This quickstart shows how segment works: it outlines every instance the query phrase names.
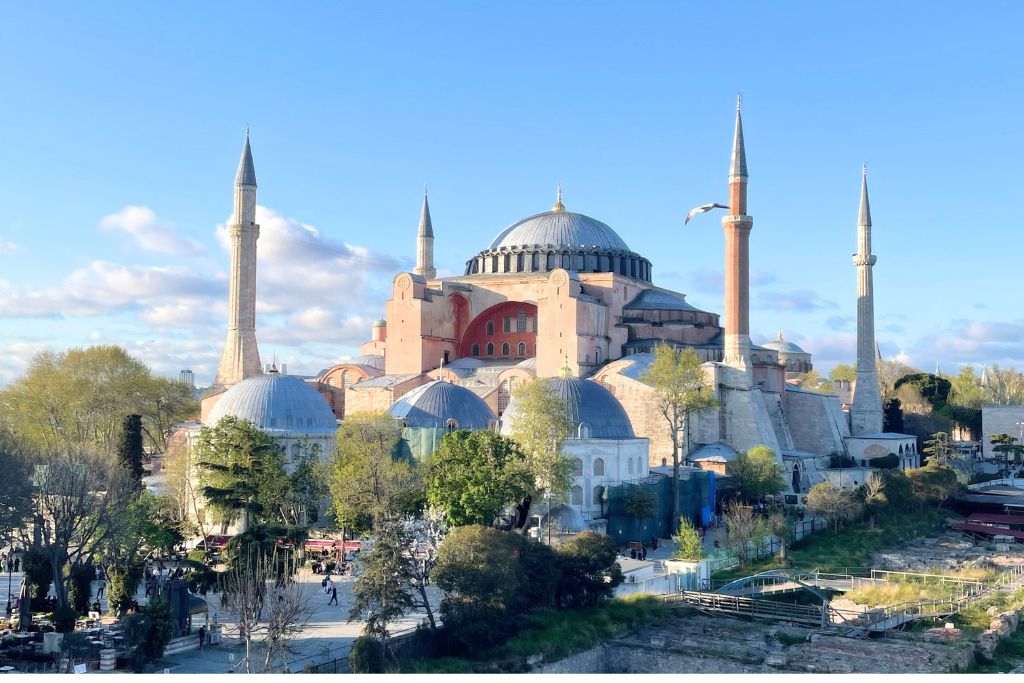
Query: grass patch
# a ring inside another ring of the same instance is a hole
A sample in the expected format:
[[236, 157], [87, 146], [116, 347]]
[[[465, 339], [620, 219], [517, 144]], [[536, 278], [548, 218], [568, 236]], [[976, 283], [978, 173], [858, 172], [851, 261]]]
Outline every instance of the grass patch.
[[556, 661], [574, 653], [588, 649], [608, 639], [625, 634], [639, 627], [655, 624], [670, 617], [675, 610], [660, 600], [647, 596], [631, 596], [612, 600], [596, 608], [583, 610], [542, 610], [529, 615], [524, 626], [517, 635], [502, 644], [474, 654], [473, 659], [448, 657], [416, 662], [412, 667], [413, 673], [469, 673], [486, 661], [489, 669], [497, 662], [502, 670], [526, 671], [525, 658], [541, 653], [545, 662]]
[[968, 668], [966, 673], [1008, 673], [1024, 660], [1024, 629], [1019, 628], [1014, 633], [1000, 642], [994, 653], [994, 661], [990, 663], [975, 662]]
[[[943, 530], [948, 511], [932, 508], [881, 520], [871, 528], [866, 521], [849, 526], [837, 532], [824, 531], [813, 534], [789, 551], [789, 566], [809, 571], [817, 568], [826, 569], [861, 568], [866, 567], [872, 554], [882, 549], [922, 536], [933, 535]], [[744, 577], [758, 572], [787, 566], [775, 557], [741, 567], [714, 573], [715, 580], [727, 580]]]
[[775, 638], [785, 647], [801, 644], [807, 642], [807, 637], [803, 635], [795, 635], [780, 631]]

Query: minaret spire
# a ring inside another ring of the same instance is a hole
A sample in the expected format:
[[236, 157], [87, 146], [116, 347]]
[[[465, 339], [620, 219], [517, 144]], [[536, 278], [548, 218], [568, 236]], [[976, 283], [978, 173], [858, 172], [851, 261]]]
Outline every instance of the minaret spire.
[[417, 237], [417, 251], [416, 264], [413, 270], [414, 274], [423, 276], [428, 279], [436, 278], [436, 270], [433, 265], [433, 247], [434, 237], [429, 207], [428, 194], [425, 185], [421, 215]]
[[259, 227], [256, 223], [256, 178], [247, 125], [245, 141], [236, 175], [234, 190], [234, 212], [228, 232], [231, 243], [231, 260], [229, 286], [228, 327], [226, 341], [214, 386], [227, 388], [250, 376], [261, 373], [259, 354], [255, 333], [256, 255], [256, 245], [259, 235]]
[[872, 270], [877, 258], [871, 253], [871, 223], [865, 165], [862, 171], [862, 182], [857, 232], [858, 251], [852, 258], [857, 271], [857, 356], [856, 383], [850, 411], [851, 433], [855, 436], [860, 436], [881, 433], [883, 428], [883, 415], [881, 395], [877, 378], [876, 361], [877, 347], [874, 331], [873, 279]]
[[749, 315], [749, 235], [753, 225], [753, 218], [747, 214], [747, 187], [748, 175], [740, 109], [741, 101], [738, 97], [729, 178], [730, 213], [722, 219], [725, 236], [725, 322], [724, 362], [740, 371], [736, 381], [737, 388], [748, 388], [752, 386], [752, 370], [750, 360]]

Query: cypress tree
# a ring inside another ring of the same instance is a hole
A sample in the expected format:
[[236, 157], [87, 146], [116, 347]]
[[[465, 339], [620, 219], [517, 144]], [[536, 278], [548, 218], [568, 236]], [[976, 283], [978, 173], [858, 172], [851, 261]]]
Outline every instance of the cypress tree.
[[118, 449], [118, 457], [120, 462], [132, 475], [138, 487], [141, 487], [143, 472], [142, 462], [143, 452], [142, 425], [141, 416], [136, 414], [126, 415], [123, 421], [120, 443]]

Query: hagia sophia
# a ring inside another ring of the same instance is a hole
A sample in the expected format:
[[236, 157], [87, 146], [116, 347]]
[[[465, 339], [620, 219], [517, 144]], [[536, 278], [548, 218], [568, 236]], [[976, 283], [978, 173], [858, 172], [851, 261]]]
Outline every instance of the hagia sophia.
[[[722, 222], [725, 233], [725, 304], [723, 314], [701, 310], [680, 293], [655, 285], [653, 262], [632, 250], [625, 238], [609, 225], [566, 207], [559, 189], [552, 209], [513, 222], [467, 261], [462, 275], [438, 278], [433, 259], [435, 237], [428, 199], [424, 194], [413, 271], [395, 274], [384, 318], [374, 323], [358, 356], [308, 377], [292, 376], [273, 366], [262, 367], [256, 340], [255, 302], [257, 225], [255, 221], [256, 177], [248, 132], [236, 177], [230, 276], [228, 335], [215, 384], [202, 400], [201, 424], [213, 424], [227, 414], [251, 420], [289, 448], [311, 441], [329, 455], [339, 420], [356, 412], [388, 410], [402, 425], [404, 446], [416, 461], [427, 461], [441, 436], [454, 429], [495, 429], [507, 434], [516, 414], [515, 387], [539, 377], [554, 378], [552, 385], [564, 400], [575, 431], [562, 448], [573, 463], [576, 481], [565, 502], [579, 524], [600, 529], [607, 487], [671, 474], [671, 441], [651, 387], [642, 380], [659, 343], [694, 350], [719, 407], [691, 415], [682, 438], [685, 475], [720, 476], [737, 453], [762, 444], [774, 451], [787, 473], [787, 502], [796, 504], [812, 485], [827, 480], [844, 485], [863, 483], [872, 471], [870, 460], [896, 453], [901, 469], [920, 464], [914, 436], [883, 433], [882, 406], [875, 370], [871, 229], [866, 173], [862, 180], [856, 254], [858, 341], [857, 379], [851, 404], [845, 409], [835, 396], [801, 389], [794, 382], [813, 368], [811, 354], [782, 336], [758, 346], [749, 339], [749, 235], [755, 223], [747, 208], [748, 174], [740, 108], [737, 104], [728, 186], [730, 203]], [[852, 456], [856, 466], [837, 475], [829, 463], [832, 455]]]

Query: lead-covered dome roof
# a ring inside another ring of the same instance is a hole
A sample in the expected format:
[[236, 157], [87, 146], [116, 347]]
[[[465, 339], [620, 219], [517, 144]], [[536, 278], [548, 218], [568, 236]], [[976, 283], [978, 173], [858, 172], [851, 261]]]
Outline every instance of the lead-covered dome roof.
[[[547, 378], [550, 387], [565, 403], [568, 417], [574, 431], [570, 438], [623, 439], [631, 439], [635, 436], [629, 417], [620, 402], [604, 387], [594, 381], [573, 377], [567, 378]], [[502, 416], [501, 431], [503, 435], [510, 436], [519, 410], [517, 399], [513, 398]]]
[[297, 377], [271, 372], [249, 377], [228, 389], [217, 402], [208, 415], [207, 424], [214, 425], [227, 415], [254, 423], [257, 427], [274, 435], [294, 434], [299, 435], [332, 434], [337, 431], [337, 419], [325, 399], [310, 385]]
[[465, 274], [546, 273], [560, 268], [581, 273], [611, 272], [647, 282], [651, 282], [651, 265], [648, 260], [632, 251], [626, 243], [609, 225], [584, 214], [567, 211], [562, 203], [560, 191], [555, 206], [549, 211], [532, 215], [512, 224], [500, 232], [483, 251], [467, 262]]
[[560, 210], [553, 210], [528, 217], [506, 228], [491, 242], [489, 249], [497, 249], [501, 247], [530, 247], [535, 245], [548, 246], [562, 246], [606, 249], [627, 252], [631, 251], [622, 238], [608, 225], [598, 220], [582, 214]]
[[460, 429], [477, 430], [489, 428], [497, 418], [492, 410], [476, 393], [464, 387], [445, 381], [435, 380], [413, 390], [404, 395], [389, 408], [388, 412], [395, 417], [403, 420], [406, 427], [443, 429], [448, 427], [448, 420], [454, 420], [453, 427]]
[[768, 342], [761, 345], [765, 348], [775, 350], [782, 353], [808, 353], [796, 344], [790, 341], [784, 340], [781, 331], [779, 331], [777, 337], [774, 341]]

